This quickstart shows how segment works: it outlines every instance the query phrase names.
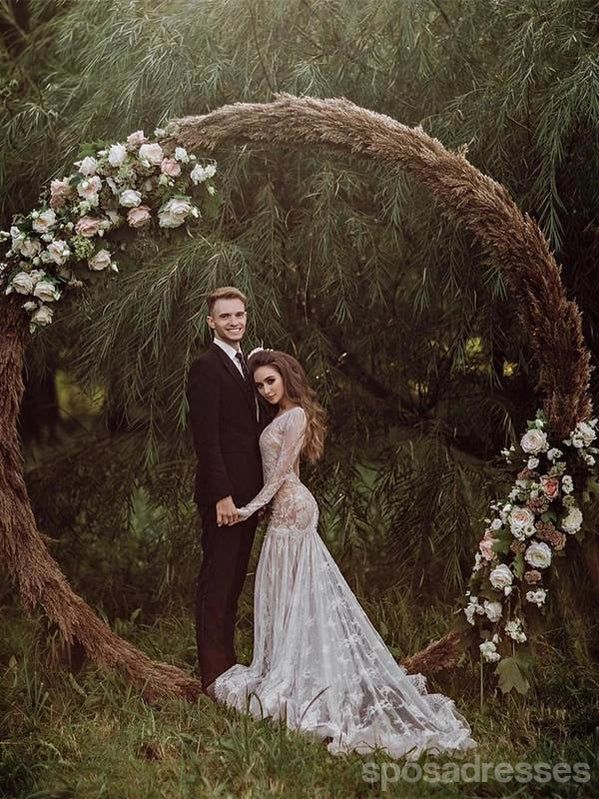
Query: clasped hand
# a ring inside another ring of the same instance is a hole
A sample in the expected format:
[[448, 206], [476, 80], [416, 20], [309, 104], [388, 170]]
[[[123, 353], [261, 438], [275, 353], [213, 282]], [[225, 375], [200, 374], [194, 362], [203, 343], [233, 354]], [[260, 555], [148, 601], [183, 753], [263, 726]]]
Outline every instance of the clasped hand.
[[[240, 522], [244, 521], [231, 496], [219, 500], [216, 504], [216, 518], [218, 526], [232, 526]], [[261, 521], [267, 514], [269, 507], [268, 505], [258, 510], [258, 519]]]
[[235, 505], [231, 496], [229, 496], [219, 500], [216, 504], [216, 518], [218, 526], [231, 526], [242, 520], [238, 510]]

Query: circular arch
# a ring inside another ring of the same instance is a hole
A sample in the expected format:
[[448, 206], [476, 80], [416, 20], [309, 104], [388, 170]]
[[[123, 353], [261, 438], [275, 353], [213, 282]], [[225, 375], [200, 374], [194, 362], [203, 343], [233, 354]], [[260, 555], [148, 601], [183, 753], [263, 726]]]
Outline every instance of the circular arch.
[[[465, 149], [451, 153], [438, 140], [427, 135], [420, 127], [410, 128], [385, 115], [364, 109], [345, 99], [318, 99], [280, 94], [270, 103], [238, 103], [222, 107], [206, 115], [181, 118], [172, 122], [164, 146], [181, 144], [199, 151], [213, 151], [220, 147], [248, 143], [322, 149], [365, 158], [408, 173], [431, 193], [441, 209], [470, 231], [482, 246], [484, 257], [499, 262], [507, 283], [517, 303], [519, 316], [529, 335], [539, 365], [538, 390], [543, 399], [544, 410], [559, 437], [566, 436], [576, 423], [589, 417], [593, 409], [589, 392], [590, 355], [583, 338], [580, 312], [575, 302], [567, 300], [558, 266], [538, 225], [517, 207], [507, 190], [468, 162]], [[176, 667], [153, 660], [113, 632], [72, 589], [38, 531], [26, 489], [16, 423], [23, 392], [22, 371], [24, 351], [28, 335], [26, 317], [14, 297], [3, 297], [0, 303], [0, 556], [18, 586], [25, 608], [30, 611], [40, 604], [67, 642], [80, 641], [89, 659], [100, 667], [117, 670], [149, 700], [176, 695], [196, 699], [200, 691], [200, 682]], [[460, 635], [455, 631], [403, 662], [407, 669], [429, 673], [450, 664], [459, 647]]]

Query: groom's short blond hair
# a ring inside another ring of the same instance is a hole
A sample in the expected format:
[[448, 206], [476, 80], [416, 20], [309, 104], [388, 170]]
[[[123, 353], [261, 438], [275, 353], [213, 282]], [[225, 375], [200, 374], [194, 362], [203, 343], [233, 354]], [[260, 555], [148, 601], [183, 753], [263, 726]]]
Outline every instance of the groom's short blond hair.
[[226, 286], [217, 288], [210, 293], [207, 298], [207, 302], [209, 314], [211, 315], [214, 306], [217, 301], [223, 299], [237, 299], [243, 302], [244, 306], [247, 306], [247, 298], [237, 287]]

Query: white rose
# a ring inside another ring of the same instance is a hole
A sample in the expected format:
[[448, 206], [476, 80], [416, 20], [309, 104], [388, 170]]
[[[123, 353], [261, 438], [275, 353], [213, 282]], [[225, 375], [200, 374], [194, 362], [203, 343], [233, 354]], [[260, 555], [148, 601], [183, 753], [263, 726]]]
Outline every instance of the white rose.
[[471, 625], [474, 625], [474, 616], [476, 613], [481, 614], [485, 613], [483, 607], [479, 604], [476, 596], [470, 596], [468, 605], [463, 609], [467, 620]]
[[23, 303], [22, 307], [28, 312], [34, 311], [38, 306], [37, 302], [32, 301], [28, 301], [24, 303]]
[[572, 493], [574, 487], [572, 477], [569, 475], [564, 475], [562, 478], [562, 488], [563, 492], [567, 494]]
[[122, 144], [115, 144], [110, 147], [108, 155], [108, 160], [111, 166], [115, 167], [119, 167], [123, 164], [127, 157], [127, 151], [126, 147]]
[[192, 206], [190, 202], [184, 199], [172, 198], [160, 209], [158, 217], [160, 227], [174, 228], [183, 224], [185, 220], [192, 210]]
[[588, 423], [583, 421], [578, 423], [576, 427], [576, 431], [582, 440], [585, 446], [589, 446], [596, 438], [596, 433], [593, 429]]
[[98, 165], [96, 159], [90, 156], [88, 156], [81, 161], [79, 165], [79, 172], [86, 176], [90, 176], [95, 175]]
[[529, 564], [535, 568], [540, 569], [546, 568], [551, 564], [552, 554], [550, 547], [545, 542], [533, 542], [528, 547], [525, 553], [525, 559]]
[[483, 606], [486, 615], [488, 619], [492, 622], [498, 621], [502, 614], [503, 609], [501, 603], [497, 601], [484, 600]]
[[491, 641], [485, 641], [479, 645], [480, 652], [484, 660], [488, 662], [497, 662], [500, 658], [500, 654], [497, 652], [495, 643]]
[[56, 215], [54, 211], [50, 209], [48, 209], [39, 214], [39, 215], [32, 223], [32, 228], [39, 233], [46, 233], [56, 222]]
[[561, 522], [561, 528], [567, 533], [574, 534], [581, 528], [583, 517], [582, 513], [578, 507], [571, 507], [566, 516]]
[[127, 189], [120, 194], [119, 201], [120, 205], [131, 208], [132, 207], [136, 207], [140, 205], [142, 201], [142, 198], [140, 192], [131, 189]]
[[26, 295], [32, 293], [34, 288], [35, 283], [30, 273], [24, 272], [20, 272], [15, 275], [6, 291], [7, 294], [13, 290], [20, 294]]
[[520, 619], [514, 619], [505, 624], [505, 630], [506, 634], [514, 640], [522, 643], [526, 641], [527, 637], [522, 628], [522, 624]]
[[208, 165], [204, 167], [199, 164], [196, 164], [190, 174], [190, 178], [191, 178], [195, 185], [197, 185], [202, 182], [209, 178], [213, 177], [216, 171], [216, 167], [212, 164], [208, 164]]
[[51, 324], [53, 315], [53, 311], [49, 306], [42, 305], [30, 318], [31, 323], [42, 327]]
[[32, 259], [38, 255], [41, 249], [41, 243], [36, 239], [26, 239], [19, 243], [19, 252], [23, 257]]
[[109, 251], [105, 249], [100, 249], [88, 262], [89, 269], [93, 271], [102, 271], [111, 265], [111, 256]]
[[516, 506], [512, 509], [509, 515], [509, 519], [510, 529], [514, 537], [522, 540], [525, 536], [530, 535], [530, 529], [534, 524], [534, 514], [529, 508]]
[[60, 292], [52, 282], [45, 280], [41, 280], [36, 285], [33, 293], [35, 297], [45, 302], [50, 302], [58, 300], [60, 297]]
[[150, 144], [142, 144], [139, 150], [139, 159], [147, 162], [152, 165], [159, 165], [162, 161], [164, 154], [160, 145], [156, 143]]
[[546, 593], [547, 593], [545, 589], [539, 589], [532, 591], [528, 591], [526, 594], [526, 600], [539, 606], [544, 604], [546, 597]]
[[499, 589], [503, 589], [511, 584], [513, 580], [513, 575], [507, 564], [500, 564], [493, 569], [489, 575], [489, 579], [493, 587]]
[[538, 466], [540, 461], [537, 457], [532, 457], [528, 459], [527, 464], [527, 468], [533, 470], [531, 469], [535, 469]]
[[178, 161], [185, 163], [189, 162], [189, 157], [187, 152], [184, 147], [175, 147], [174, 158]]
[[46, 260], [52, 261], [58, 265], [63, 265], [69, 256], [70, 256], [71, 252], [68, 247], [66, 241], [62, 240], [54, 240], [48, 247], [46, 251], [47, 256]]
[[547, 456], [549, 460], [555, 460], [561, 457], [563, 454], [561, 450], [557, 448], [550, 448], [547, 452]]
[[546, 433], [540, 430], [534, 428], [527, 431], [523, 436], [520, 443], [524, 452], [534, 455], [544, 451], [548, 448], [547, 437]]

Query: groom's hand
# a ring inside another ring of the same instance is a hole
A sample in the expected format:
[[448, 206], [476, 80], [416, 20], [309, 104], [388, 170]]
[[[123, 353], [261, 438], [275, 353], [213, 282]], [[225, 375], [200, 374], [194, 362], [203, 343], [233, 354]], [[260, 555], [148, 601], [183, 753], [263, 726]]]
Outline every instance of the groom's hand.
[[239, 514], [231, 496], [229, 496], [219, 500], [216, 504], [216, 517], [218, 526], [225, 526], [235, 524], [239, 519]]

